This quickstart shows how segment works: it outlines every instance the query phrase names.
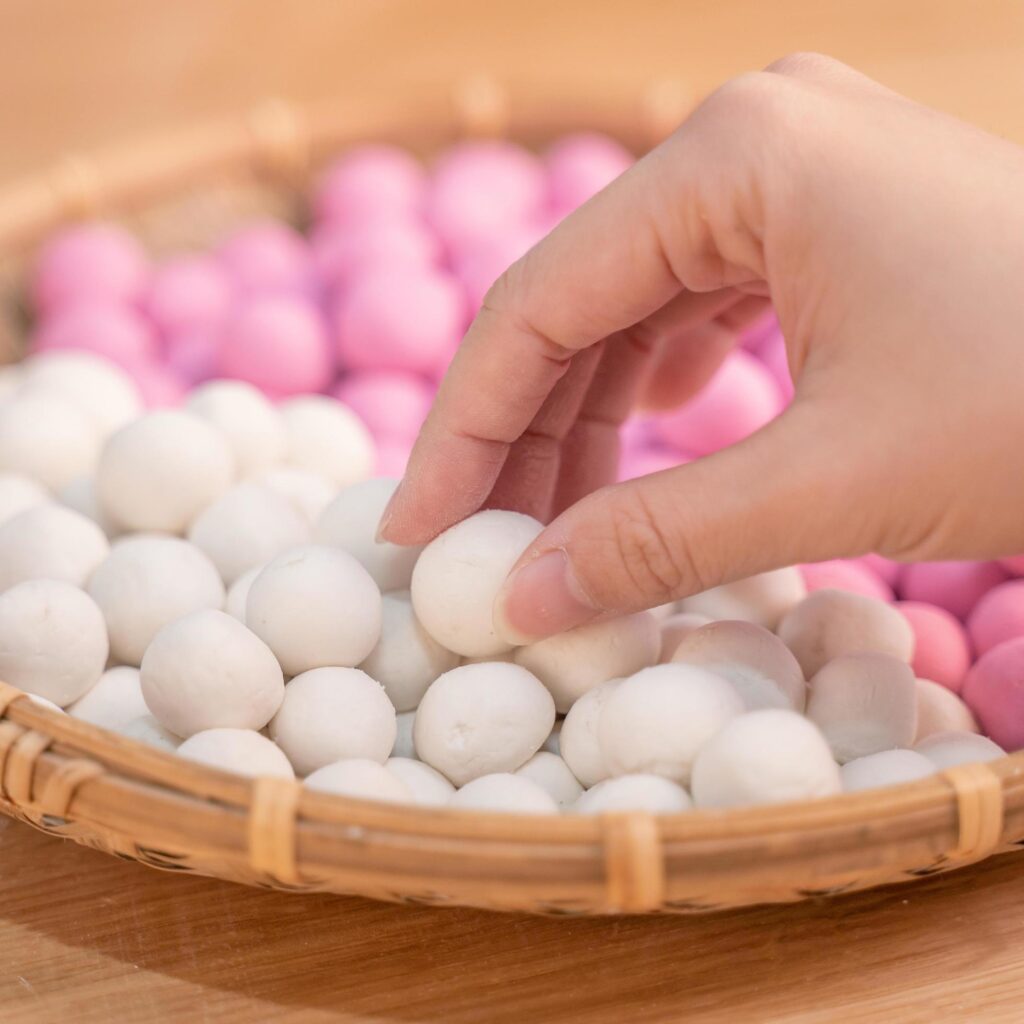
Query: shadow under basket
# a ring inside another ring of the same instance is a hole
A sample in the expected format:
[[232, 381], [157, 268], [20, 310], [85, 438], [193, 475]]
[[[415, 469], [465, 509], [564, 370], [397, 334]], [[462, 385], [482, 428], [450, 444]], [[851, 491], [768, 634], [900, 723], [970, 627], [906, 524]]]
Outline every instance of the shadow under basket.
[[[797, 804], [655, 816], [639, 812], [550, 818], [433, 810], [353, 800], [308, 791], [297, 781], [246, 779], [202, 766], [47, 709], [0, 682], [0, 810], [52, 834], [161, 869], [196, 873], [267, 888], [357, 894], [387, 900], [554, 914], [706, 912], [759, 903], [795, 901], [924, 877], [1024, 846], [1024, 753], [983, 764], [960, 766], [915, 783]], [[302, 218], [297, 198], [322, 160], [354, 141], [395, 141], [424, 154], [465, 135], [505, 135], [535, 146], [567, 130], [602, 129], [640, 151], [662, 136], [685, 113], [685, 91], [662, 86], [635, 102], [553, 102], [548, 96], [511, 100], [484, 82], [452, 95], [420, 96], [415, 105], [387, 111], [364, 101], [301, 111], [273, 101], [242, 120], [212, 124], [90, 158], [68, 157], [51, 170], [0, 193], [0, 261], [7, 270], [9, 308], [17, 307], [24, 257], [53, 229], [78, 217], [117, 217], [139, 230], [153, 248], [210, 242], [227, 224], [222, 216], [195, 229], [196, 196], [220, 189], [258, 191], [264, 208]], [[253, 212], [248, 200], [233, 209]]]

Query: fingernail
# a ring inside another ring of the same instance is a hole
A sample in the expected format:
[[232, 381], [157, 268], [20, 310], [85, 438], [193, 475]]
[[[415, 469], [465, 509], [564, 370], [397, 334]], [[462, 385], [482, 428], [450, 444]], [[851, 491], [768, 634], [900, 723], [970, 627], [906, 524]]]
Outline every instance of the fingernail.
[[400, 483], [393, 493], [386, 505], [380, 518], [375, 536], [376, 543], [382, 543], [386, 541], [385, 533], [393, 517], [393, 511], [402, 486]]
[[567, 553], [561, 548], [544, 554], [515, 571], [505, 583], [496, 601], [494, 612], [495, 629], [506, 642], [522, 645], [581, 625], [595, 618], [601, 612], [587, 597], [577, 580]]

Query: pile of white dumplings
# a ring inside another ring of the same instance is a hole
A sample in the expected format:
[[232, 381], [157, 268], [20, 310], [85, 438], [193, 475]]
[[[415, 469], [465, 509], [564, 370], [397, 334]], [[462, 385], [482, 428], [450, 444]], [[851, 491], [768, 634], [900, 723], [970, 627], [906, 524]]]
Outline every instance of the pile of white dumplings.
[[950, 765], [1002, 756], [955, 693], [912, 674], [912, 629], [896, 608], [839, 589], [807, 592], [797, 569], [785, 569], [729, 584], [662, 608], [591, 624], [538, 643], [513, 648], [496, 633], [491, 608], [508, 571], [542, 528], [540, 522], [511, 511], [478, 512], [420, 550], [375, 542], [376, 527], [396, 482], [370, 478], [374, 443], [359, 418], [336, 400], [314, 395], [273, 404], [247, 383], [216, 381], [197, 388], [182, 409], [142, 414], [131, 382], [115, 368], [83, 353], [41, 354], [0, 380], [0, 678], [81, 719], [204, 764], [252, 776], [301, 777], [310, 789], [369, 799], [468, 810], [549, 814], [639, 810], [661, 813], [803, 800], [925, 777]]

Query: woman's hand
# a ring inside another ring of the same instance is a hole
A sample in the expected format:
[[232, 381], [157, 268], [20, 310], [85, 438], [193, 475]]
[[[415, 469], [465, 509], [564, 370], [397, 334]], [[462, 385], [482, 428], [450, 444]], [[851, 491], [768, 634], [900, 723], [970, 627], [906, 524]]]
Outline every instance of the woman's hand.
[[[831, 59], [801, 54], [730, 82], [708, 98], [668, 140], [568, 219], [496, 281], [449, 371], [381, 529], [383, 538], [420, 544], [483, 506], [512, 507], [552, 522], [520, 560], [497, 603], [495, 620], [511, 640], [530, 641], [605, 615], [652, 606], [737, 578], [791, 563], [876, 552], [902, 559], [999, 556], [1024, 549], [1024, 150], [900, 97]], [[758, 312], [769, 295], [780, 320], [796, 385], [795, 400], [781, 416], [745, 441], [687, 465], [612, 487], [619, 428], [648, 382], [658, 404], [686, 398], [705, 382], [728, 351], [737, 327]]]

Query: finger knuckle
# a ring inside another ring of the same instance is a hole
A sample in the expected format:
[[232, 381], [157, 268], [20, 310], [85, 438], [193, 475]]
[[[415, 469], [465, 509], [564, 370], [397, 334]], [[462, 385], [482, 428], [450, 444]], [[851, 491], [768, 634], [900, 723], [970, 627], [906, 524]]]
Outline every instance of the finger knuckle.
[[748, 72], [729, 80], [713, 92], [703, 104], [704, 112], [728, 123], [755, 121], [760, 124], [774, 120], [778, 115], [786, 101], [785, 83], [779, 76], [760, 72]]

